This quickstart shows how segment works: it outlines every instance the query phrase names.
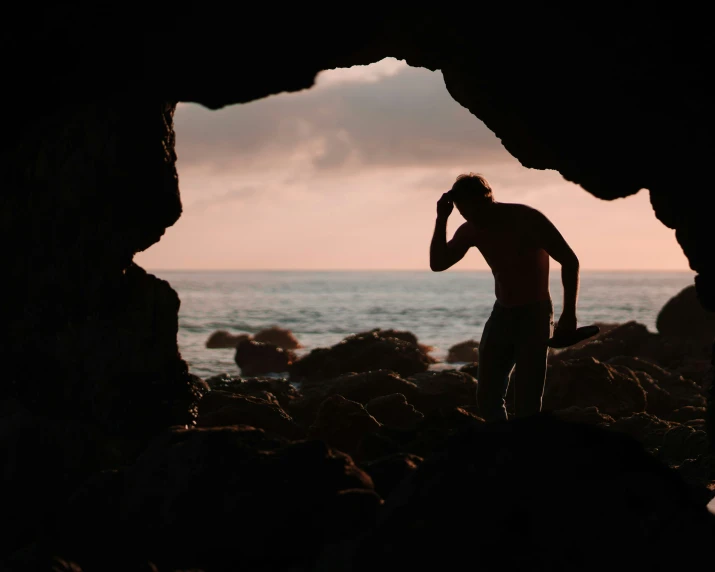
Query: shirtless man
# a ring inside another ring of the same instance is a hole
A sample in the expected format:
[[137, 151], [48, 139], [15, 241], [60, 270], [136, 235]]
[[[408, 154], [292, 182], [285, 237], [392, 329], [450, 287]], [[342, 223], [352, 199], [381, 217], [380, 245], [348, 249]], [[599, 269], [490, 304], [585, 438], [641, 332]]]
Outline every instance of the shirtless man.
[[[463, 258], [471, 246], [478, 248], [491, 269], [495, 280], [496, 303], [484, 328], [479, 349], [477, 402], [481, 415], [488, 421], [507, 419], [505, 400], [511, 371], [516, 364], [515, 415], [520, 417], [540, 413], [545, 380], [548, 343], [553, 331], [553, 306], [549, 290], [549, 256], [560, 262], [564, 296], [563, 308], [556, 330], [560, 335], [574, 332], [577, 324], [576, 307], [579, 285], [579, 260], [553, 224], [539, 210], [520, 204], [495, 202], [489, 183], [482, 175], [471, 173], [459, 176], [450, 191], [443, 194], [437, 203], [437, 218], [430, 249], [430, 269], [435, 272], [445, 271]], [[450, 242], [446, 241], [446, 224], [455, 204], [466, 221], [458, 228]]]

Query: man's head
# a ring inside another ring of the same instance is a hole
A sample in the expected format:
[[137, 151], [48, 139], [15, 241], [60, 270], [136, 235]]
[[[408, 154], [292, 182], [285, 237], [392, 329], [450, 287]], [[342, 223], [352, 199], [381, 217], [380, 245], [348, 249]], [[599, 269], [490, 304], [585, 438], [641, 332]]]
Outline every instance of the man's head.
[[494, 202], [494, 200], [491, 187], [485, 177], [477, 173], [469, 173], [458, 176], [449, 193], [449, 195], [462, 216], [467, 220], [471, 222], [477, 222], [482, 219], [485, 213]]

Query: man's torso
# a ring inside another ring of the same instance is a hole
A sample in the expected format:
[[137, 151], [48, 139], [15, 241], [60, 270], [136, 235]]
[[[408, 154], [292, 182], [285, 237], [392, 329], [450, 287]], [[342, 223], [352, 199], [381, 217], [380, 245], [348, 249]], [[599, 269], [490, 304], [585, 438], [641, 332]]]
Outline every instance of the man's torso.
[[522, 205], [510, 204], [502, 204], [499, 223], [487, 228], [479, 228], [468, 222], [472, 244], [479, 249], [491, 269], [495, 279], [495, 291], [498, 302], [506, 306], [515, 306], [543, 301], [550, 298], [548, 285], [549, 267], [549, 254], [541, 248], [529, 222], [531, 209]]

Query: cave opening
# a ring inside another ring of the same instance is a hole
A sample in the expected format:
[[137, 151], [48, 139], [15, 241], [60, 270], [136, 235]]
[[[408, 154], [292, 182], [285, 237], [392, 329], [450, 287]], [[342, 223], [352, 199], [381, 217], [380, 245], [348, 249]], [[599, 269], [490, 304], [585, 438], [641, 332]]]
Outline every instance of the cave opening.
[[[441, 72], [410, 66], [403, 60], [388, 57], [371, 65], [320, 71], [312, 88], [212, 110], [197, 104], [179, 103], [174, 116], [178, 171], [184, 214], [152, 248], [136, 256], [135, 261], [171, 283], [181, 297], [179, 345], [193, 372], [203, 377], [235, 370], [231, 352], [206, 351], [205, 342], [214, 329], [251, 334], [273, 324], [294, 328], [309, 348], [333, 345], [345, 335], [374, 327], [390, 328], [389, 315], [405, 328], [408, 324], [390, 312], [383, 293], [367, 290], [365, 296], [378, 296], [374, 303], [361, 300], [362, 316], [372, 316], [373, 323], [347, 316], [346, 293], [334, 301], [346, 324], [311, 328], [306, 317], [325, 315], [327, 300], [297, 299], [306, 293], [290, 291], [290, 281], [308, 283], [307, 275], [258, 274], [272, 271], [344, 272], [426, 271], [435, 202], [461, 172], [480, 171], [489, 178], [501, 202], [522, 202], [541, 210], [555, 223], [578, 254], [585, 272], [681, 271], [650, 305], [631, 305], [632, 317], [654, 328], [655, 314], [651, 306], [661, 304], [692, 279], [672, 232], [654, 218], [646, 191], [612, 202], [599, 200], [553, 170], [528, 169], [510, 154], [484, 123], [455, 101], [446, 88]], [[485, 319], [480, 314], [449, 335], [450, 324], [409, 324], [445, 354], [448, 345], [479, 335]], [[450, 303], [459, 307], [462, 318], [476, 314], [492, 293], [489, 283], [485, 292], [471, 300], [458, 301], [456, 290]], [[476, 253], [466, 257], [454, 271], [488, 272], [484, 259]], [[557, 307], [561, 301], [559, 266], [552, 260], [552, 292]], [[608, 320], [608, 311], [592, 310], [584, 319]], [[448, 230], [451, 235], [464, 218], [455, 210]], [[262, 280], [275, 297], [255, 291]], [[437, 284], [439, 276], [421, 278]], [[242, 270], [239, 278], [229, 272]]]

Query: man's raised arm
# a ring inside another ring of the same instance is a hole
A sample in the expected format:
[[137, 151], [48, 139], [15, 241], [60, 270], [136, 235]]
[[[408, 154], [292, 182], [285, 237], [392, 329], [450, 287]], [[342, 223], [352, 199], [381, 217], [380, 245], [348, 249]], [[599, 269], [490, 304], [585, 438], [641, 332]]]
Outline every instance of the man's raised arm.
[[437, 217], [430, 247], [430, 267], [432, 271], [439, 272], [447, 269], [463, 258], [470, 246], [461, 238], [460, 232], [461, 226], [451, 241], [447, 242], [446, 237], [446, 227], [448, 218], [452, 211], [453, 207], [453, 203], [446, 192], [439, 200], [437, 204]]

